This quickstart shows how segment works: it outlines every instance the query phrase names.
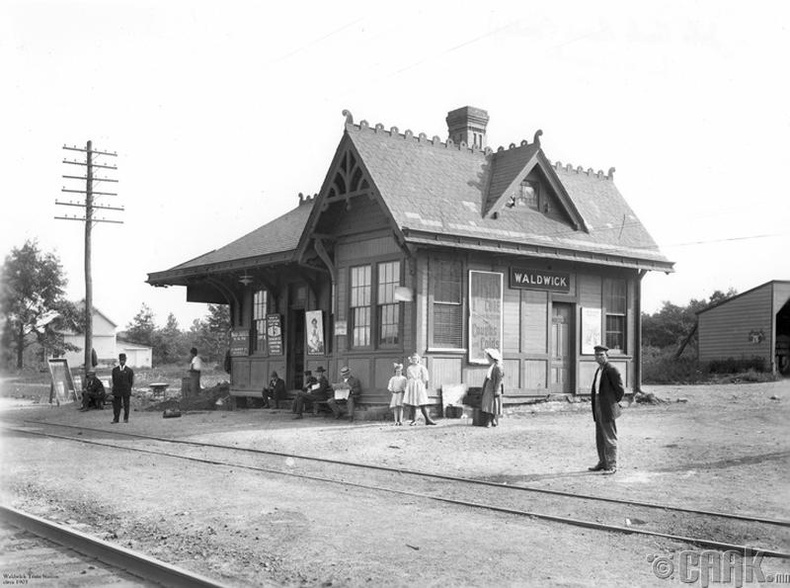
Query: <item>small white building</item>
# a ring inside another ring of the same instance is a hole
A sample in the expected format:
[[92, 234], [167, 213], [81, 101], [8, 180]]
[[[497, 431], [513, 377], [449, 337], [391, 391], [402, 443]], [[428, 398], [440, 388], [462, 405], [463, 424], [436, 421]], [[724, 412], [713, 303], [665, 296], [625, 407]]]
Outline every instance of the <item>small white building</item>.
[[117, 352], [115, 358], [120, 353], [125, 353], [127, 357], [127, 364], [131, 367], [139, 367], [152, 368], [152, 347], [146, 346], [121, 339], [117, 339], [116, 348]]
[[[118, 353], [127, 353], [127, 364], [131, 367], [152, 367], [152, 348], [150, 347], [117, 339], [116, 335], [117, 325], [98, 309], [93, 308], [93, 348], [96, 352], [99, 366], [109, 367], [117, 364]], [[63, 355], [73, 369], [84, 365], [84, 352], [85, 340], [84, 333], [64, 332], [64, 341], [78, 347], [80, 351], [68, 351]]]

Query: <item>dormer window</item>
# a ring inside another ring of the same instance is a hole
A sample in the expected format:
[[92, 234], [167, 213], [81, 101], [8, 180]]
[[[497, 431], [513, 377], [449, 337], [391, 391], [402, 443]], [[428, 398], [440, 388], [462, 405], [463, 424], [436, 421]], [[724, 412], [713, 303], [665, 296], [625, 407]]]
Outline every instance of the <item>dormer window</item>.
[[539, 184], [536, 182], [525, 180], [520, 184], [519, 191], [515, 194], [511, 195], [510, 199], [507, 204], [508, 208], [521, 207], [527, 207], [536, 210], [540, 210], [539, 203]]

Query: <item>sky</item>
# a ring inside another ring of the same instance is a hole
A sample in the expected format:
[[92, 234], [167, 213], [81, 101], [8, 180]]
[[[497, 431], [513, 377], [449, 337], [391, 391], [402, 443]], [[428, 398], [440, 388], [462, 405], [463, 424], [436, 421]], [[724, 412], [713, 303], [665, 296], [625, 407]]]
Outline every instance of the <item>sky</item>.
[[783, 1], [567, 2], [502, 1], [292, 2], [175, 0], [73, 1], [0, 0], [0, 169], [3, 189], [0, 246], [2, 258], [30, 238], [60, 258], [68, 281], [67, 296], [74, 301], [84, 298], [84, 228], [81, 222], [54, 219], [81, 210], [54, 203], [76, 199], [61, 188], [84, 189], [62, 175], [77, 175], [64, 145], [86, 146], [118, 154], [96, 160], [119, 168], [106, 174], [119, 182], [102, 186], [119, 196], [102, 196], [98, 204], [125, 208], [97, 215], [123, 224], [98, 223], [92, 231], [93, 304], [123, 329], [146, 303], [161, 327], [172, 311], [183, 329], [206, 314], [206, 305], [187, 303], [184, 287], [154, 288], [145, 283], [149, 272], [164, 270], [228, 243], [297, 206], [299, 193], [318, 193], [343, 130], [345, 108], [358, 120], [446, 138], [446, 112], [468, 104], [489, 111], [488, 146], [516, 144], [542, 130], [541, 144], [549, 160], [596, 170], [616, 167], [614, 182], [677, 271], [671, 274], [651, 272], [643, 279], [643, 311], [653, 313], [666, 301], [681, 305], [734, 287], [740, 293], [773, 279], [790, 279], [790, 200], [787, 187], [779, 183], [790, 159], [789, 4]]

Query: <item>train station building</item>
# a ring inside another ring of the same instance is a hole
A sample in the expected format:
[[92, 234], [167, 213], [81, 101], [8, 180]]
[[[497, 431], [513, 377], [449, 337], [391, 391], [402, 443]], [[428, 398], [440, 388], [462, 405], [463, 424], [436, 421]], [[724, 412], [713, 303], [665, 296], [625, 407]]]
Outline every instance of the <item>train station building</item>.
[[549, 160], [540, 144], [541, 130], [532, 138], [494, 149], [486, 145], [487, 111], [467, 106], [448, 113], [446, 138], [355, 120], [346, 110], [342, 135], [319, 192], [300, 197], [294, 209], [223, 247], [162, 271], [149, 273], [148, 283], [155, 286], [185, 286], [187, 301], [229, 304], [233, 328], [231, 390], [234, 396], [258, 396], [275, 370], [292, 390], [301, 388], [303, 371], [324, 366], [332, 382], [347, 364], [362, 383], [361, 405], [387, 406], [393, 364], [418, 351], [430, 373], [430, 395], [438, 403], [443, 385], [481, 386], [487, 369], [484, 348], [494, 347], [503, 351], [507, 404], [549, 394], [587, 394], [596, 368], [593, 346], [602, 343], [610, 347], [610, 358], [632, 391], [640, 384], [640, 283], [647, 271], [672, 272], [673, 268], [615, 186], [612, 168], [606, 173]]

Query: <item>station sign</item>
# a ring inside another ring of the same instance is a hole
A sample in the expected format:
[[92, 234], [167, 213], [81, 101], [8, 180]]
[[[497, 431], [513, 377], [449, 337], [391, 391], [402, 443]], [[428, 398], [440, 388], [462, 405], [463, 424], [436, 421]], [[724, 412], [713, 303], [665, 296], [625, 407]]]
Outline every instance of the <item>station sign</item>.
[[565, 273], [542, 270], [511, 267], [509, 273], [509, 284], [511, 289], [526, 289], [545, 290], [561, 292], [569, 292], [571, 283], [571, 274]]

